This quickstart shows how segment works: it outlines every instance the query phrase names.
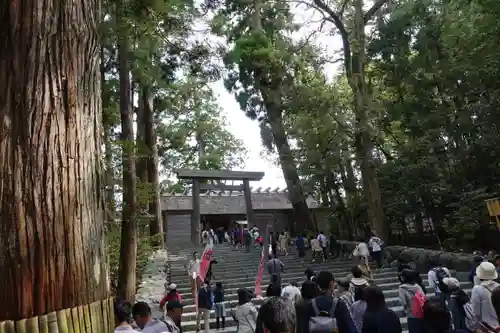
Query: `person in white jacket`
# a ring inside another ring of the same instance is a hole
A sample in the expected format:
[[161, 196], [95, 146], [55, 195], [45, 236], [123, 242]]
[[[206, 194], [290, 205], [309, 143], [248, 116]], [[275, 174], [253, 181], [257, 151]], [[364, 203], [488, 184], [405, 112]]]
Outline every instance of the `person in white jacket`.
[[369, 256], [370, 254], [368, 246], [362, 239], [356, 247], [353, 253], [354, 257], [358, 258], [360, 264], [368, 266], [369, 264]]
[[491, 298], [493, 291], [500, 286], [500, 284], [494, 281], [498, 278], [498, 274], [493, 264], [489, 262], [482, 262], [476, 269], [476, 276], [481, 280], [480, 284], [474, 286], [471, 293], [472, 314], [477, 321], [486, 323], [487, 324], [494, 328], [498, 328], [500, 326]]
[[251, 299], [249, 291], [245, 289], [240, 289], [237, 291], [238, 299], [238, 305], [233, 311], [233, 316], [234, 320], [238, 323], [237, 333], [254, 333], [256, 329], [256, 325], [258, 313], [255, 307], [251, 301]]

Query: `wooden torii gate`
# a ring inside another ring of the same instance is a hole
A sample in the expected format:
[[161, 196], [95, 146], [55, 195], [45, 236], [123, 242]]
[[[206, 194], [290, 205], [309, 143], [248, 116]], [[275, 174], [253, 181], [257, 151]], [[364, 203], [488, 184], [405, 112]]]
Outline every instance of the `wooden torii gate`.
[[[247, 220], [249, 226], [255, 226], [257, 223], [253, 209], [252, 204], [250, 181], [260, 181], [264, 176], [264, 172], [250, 172], [240, 171], [218, 170], [200, 170], [178, 169], [174, 171], [179, 179], [184, 179], [192, 182], [192, 202], [191, 225], [191, 240], [193, 244], [200, 244], [200, 191], [204, 190], [209, 191], [243, 191], [245, 199]], [[223, 182], [227, 180], [234, 181], [242, 181], [242, 185], [228, 185]], [[261, 228], [260, 224], [258, 227]]]

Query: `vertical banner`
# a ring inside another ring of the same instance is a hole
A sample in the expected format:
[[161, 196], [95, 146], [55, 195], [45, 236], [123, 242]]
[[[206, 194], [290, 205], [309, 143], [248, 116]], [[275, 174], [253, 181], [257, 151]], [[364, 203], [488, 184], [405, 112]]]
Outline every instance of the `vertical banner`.
[[202, 283], [204, 283], [205, 278], [209, 268], [213, 252], [213, 240], [211, 239], [210, 238], [203, 252], [202, 257], [200, 264], [200, 278]]
[[262, 298], [262, 293], [261, 284], [263, 279], [264, 261], [264, 255], [265, 253], [264, 248], [261, 252], [261, 257], [258, 269], [258, 272], [257, 277], [255, 283], [255, 296], [258, 298]]

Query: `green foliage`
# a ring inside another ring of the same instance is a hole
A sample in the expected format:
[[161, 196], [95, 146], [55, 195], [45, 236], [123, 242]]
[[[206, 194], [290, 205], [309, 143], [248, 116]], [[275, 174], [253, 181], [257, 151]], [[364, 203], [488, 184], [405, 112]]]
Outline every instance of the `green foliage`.
[[[108, 246], [110, 283], [111, 290], [113, 294], [116, 292], [117, 283], [120, 252], [120, 244], [121, 234], [120, 229], [113, 225], [106, 233], [106, 238]], [[140, 233], [138, 238], [137, 257], [137, 284], [139, 284], [142, 273], [147, 266], [149, 255], [155, 250], [154, 241], [151, 236]]]

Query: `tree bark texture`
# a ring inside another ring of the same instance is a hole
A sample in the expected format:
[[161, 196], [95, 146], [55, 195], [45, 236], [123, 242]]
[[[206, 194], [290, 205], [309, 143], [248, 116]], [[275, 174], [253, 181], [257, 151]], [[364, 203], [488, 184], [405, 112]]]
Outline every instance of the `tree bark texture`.
[[80, 1], [64, 0], [16, 0], [0, 2], [1, 31], [0, 38], [0, 157], [0, 280], [2, 284], [0, 291], [0, 320], [18, 320], [107, 298], [109, 292], [104, 231], [104, 203], [100, 156], [102, 139], [99, 69], [99, 53], [97, 31], [99, 2], [95, 0]]
[[304, 194], [303, 189], [293, 157], [282, 122], [282, 118], [280, 114], [273, 114], [279, 111], [273, 111], [272, 108], [268, 108], [268, 113], [269, 121], [274, 140], [278, 153], [283, 173], [289, 193], [289, 198], [291, 202], [299, 225], [294, 229], [298, 232], [303, 232], [305, 229], [313, 227], [313, 221], [306, 202], [306, 198]]
[[149, 87], [144, 87], [142, 91], [142, 97], [144, 109], [145, 137], [145, 143], [148, 150], [147, 171], [149, 184], [152, 186], [152, 191], [153, 195], [149, 204], [149, 212], [153, 219], [150, 223], [150, 235], [157, 237], [155, 240], [163, 244], [164, 235], [163, 234], [163, 227], [161, 214], [160, 195], [160, 188], [159, 171], [158, 167], [159, 161], [157, 145], [157, 138], [156, 127], [153, 104], [153, 93]]
[[136, 285], [137, 235], [137, 209], [136, 186], [137, 182], [136, 175], [133, 119], [133, 112], [131, 102], [131, 86], [128, 53], [128, 44], [126, 32], [124, 28], [126, 23], [124, 22], [125, 12], [123, 0], [117, 0], [116, 5], [118, 20], [117, 19], [119, 36], [118, 41], [118, 54], [120, 89], [121, 138], [123, 145], [123, 204], [121, 233], [120, 256], [118, 279], [118, 296], [123, 299], [133, 301], [135, 297]]

